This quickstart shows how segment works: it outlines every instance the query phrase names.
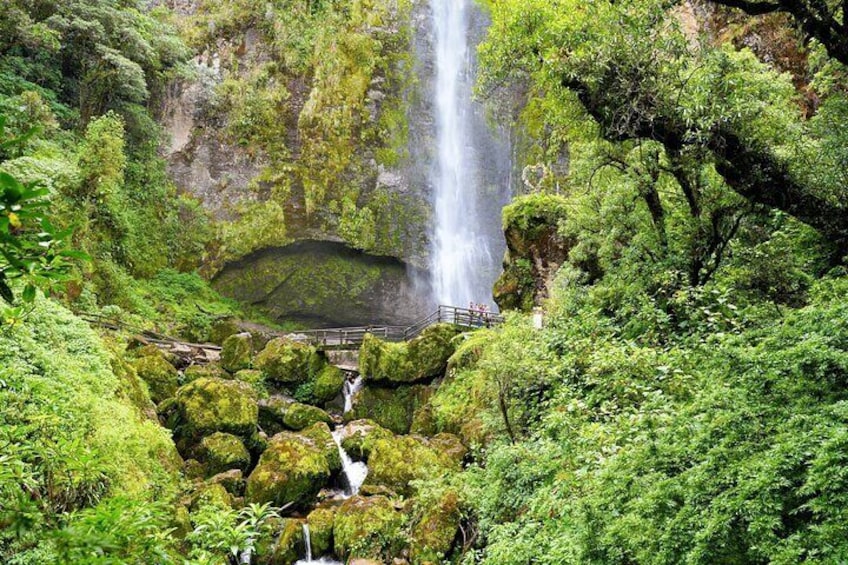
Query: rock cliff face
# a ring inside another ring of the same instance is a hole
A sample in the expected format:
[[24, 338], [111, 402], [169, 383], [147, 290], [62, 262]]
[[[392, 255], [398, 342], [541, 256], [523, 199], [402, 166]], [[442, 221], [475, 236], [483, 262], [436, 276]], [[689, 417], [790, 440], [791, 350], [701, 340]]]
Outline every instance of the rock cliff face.
[[[172, 83], [162, 102], [161, 119], [167, 135], [162, 151], [178, 189], [196, 196], [216, 221], [220, 238], [207, 263], [208, 273], [220, 273], [218, 287], [234, 298], [263, 303], [274, 315], [306, 314], [307, 306], [323, 300], [302, 289], [284, 299], [280, 292], [263, 295], [265, 287], [231, 284], [233, 273], [248, 271], [255, 260], [260, 271], [269, 268], [270, 257], [304, 259], [316, 246], [287, 247], [301, 241], [334, 243], [322, 248], [313, 266], [337, 251], [343, 264], [360, 251], [368, 256], [397, 258], [397, 263], [361, 284], [377, 293], [372, 297], [342, 295], [338, 298], [377, 307], [387, 322], [398, 304], [415, 302], [414, 313], [426, 297], [412, 296], [424, 288], [405, 273], [427, 265], [431, 192], [429, 169], [435, 147], [435, 122], [427, 91], [434, 69], [429, 57], [430, 19], [426, 0], [379, 0], [368, 5], [345, 8], [325, 3], [309, 9], [294, 1], [253, 7], [231, 1], [165, 0], [168, 7], [185, 16], [185, 36], [197, 53], [190, 73]], [[343, 322], [322, 311], [313, 315], [325, 323]]]

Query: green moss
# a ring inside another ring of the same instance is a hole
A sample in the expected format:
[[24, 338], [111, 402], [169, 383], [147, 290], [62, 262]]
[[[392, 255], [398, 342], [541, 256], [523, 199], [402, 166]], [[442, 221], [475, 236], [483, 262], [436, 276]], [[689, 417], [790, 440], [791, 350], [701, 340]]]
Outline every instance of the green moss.
[[275, 564], [288, 565], [292, 564], [300, 558], [304, 552], [304, 537], [302, 524], [302, 520], [286, 518], [282, 520], [279, 530], [279, 535], [273, 547], [272, 556], [269, 562]]
[[235, 373], [234, 378], [237, 380], [247, 383], [261, 396], [267, 395], [267, 389], [264, 374], [259, 369], [244, 369]]
[[320, 423], [308, 428], [299, 434], [283, 432], [274, 436], [261, 456], [257, 466], [250, 475], [247, 482], [246, 497], [249, 502], [263, 503], [269, 502], [279, 506], [292, 502], [299, 506], [307, 505], [322, 487], [327, 485], [332, 474], [340, 468], [341, 464], [336, 447], [327, 424]]
[[342, 437], [342, 447], [354, 458], [367, 461], [373, 448], [374, 443], [379, 439], [391, 438], [394, 434], [389, 430], [370, 420], [363, 419], [350, 422], [344, 426]]
[[334, 548], [336, 555], [344, 559], [365, 558], [373, 558], [381, 561], [399, 555], [407, 543], [403, 532], [406, 518], [403, 514], [395, 509], [393, 503], [384, 496], [363, 497], [355, 496], [341, 503], [336, 512], [333, 529]]
[[200, 459], [205, 465], [207, 475], [211, 476], [232, 469], [246, 470], [250, 464], [250, 454], [240, 439], [232, 434], [217, 432], [202, 439], [199, 447]]
[[415, 436], [398, 436], [393, 438], [379, 439], [374, 444], [368, 461], [369, 473], [366, 479], [366, 484], [376, 486], [385, 486], [400, 494], [409, 496], [415, 493], [410, 483], [415, 480], [432, 479], [460, 469], [458, 463], [449, 455], [431, 446], [422, 438]]
[[289, 429], [297, 431], [302, 430], [316, 423], [321, 422], [328, 424], [332, 424], [332, 418], [324, 411], [319, 408], [310, 405], [294, 402], [288, 405], [283, 416], [283, 423]]
[[152, 400], [157, 403], [171, 397], [175, 394], [179, 384], [179, 376], [176, 368], [167, 361], [162, 355], [157, 352], [156, 354], [146, 355], [134, 361], [133, 365], [139, 376], [147, 385]]
[[333, 533], [335, 510], [333, 507], [319, 507], [312, 511], [307, 518], [307, 522], [309, 526], [313, 556], [319, 556], [326, 555], [332, 552], [333, 548]]
[[367, 381], [409, 383], [436, 377], [444, 372], [449, 358], [454, 352], [453, 338], [460, 332], [454, 326], [446, 324], [438, 324], [425, 329], [422, 334], [406, 343], [391, 343], [382, 341], [370, 334], [366, 335], [360, 350], [360, 372]]
[[176, 395], [179, 423], [177, 433], [185, 439], [196, 439], [219, 431], [233, 434], [245, 438], [250, 437], [255, 430], [258, 422], [258, 410], [255, 392], [244, 382], [213, 378], [200, 378], [180, 388]]
[[184, 380], [186, 383], [191, 382], [199, 378], [216, 378], [229, 379], [230, 375], [220, 366], [216, 364], [210, 364], [206, 365], [191, 365], [184, 370]]
[[320, 402], [330, 402], [342, 392], [344, 386], [345, 378], [344, 372], [336, 366], [328, 365], [317, 374], [312, 392], [315, 399]]
[[352, 410], [345, 416], [347, 420], [369, 419], [397, 434], [404, 434], [410, 431], [413, 418], [416, 409], [424, 404], [432, 394], [432, 389], [421, 384], [411, 386], [402, 386], [395, 389], [367, 386], [360, 390], [355, 397]]
[[461, 515], [459, 505], [459, 498], [456, 492], [448, 491], [437, 500], [429, 504], [418, 504], [417, 517], [411, 529], [410, 536], [410, 555], [413, 565], [424, 565], [430, 563], [441, 563], [453, 546], [459, 530]]
[[233, 335], [224, 340], [221, 353], [221, 366], [226, 370], [232, 373], [251, 367], [253, 354], [253, 347], [252, 338], [249, 333], [242, 333]]
[[241, 332], [239, 326], [233, 318], [226, 318], [212, 323], [209, 336], [210, 341], [215, 344], [222, 345], [227, 338]]
[[261, 370], [268, 380], [286, 384], [295, 384], [304, 382], [317, 375], [326, 363], [314, 347], [282, 338], [277, 338], [269, 342], [263, 350], [257, 356], [255, 360], [256, 367]]

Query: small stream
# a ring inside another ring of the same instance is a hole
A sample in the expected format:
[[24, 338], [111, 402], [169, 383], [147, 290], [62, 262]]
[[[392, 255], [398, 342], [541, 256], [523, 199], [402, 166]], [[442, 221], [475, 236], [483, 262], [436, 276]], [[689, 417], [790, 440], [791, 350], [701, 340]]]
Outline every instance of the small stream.
[[[346, 499], [356, 495], [367, 477], [368, 471], [367, 465], [360, 461], [353, 461], [349, 454], [342, 448], [342, 441], [343, 425], [338, 425], [332, 432], [333, 438], [338, 447], [340, 457], [342, 464], [342, 473], [344, 482], [343, 489], [338, 498]], [[328, 557], [313, 559], [310, 531], [308, 523], [304, 523], [303, 528], [305, 551], [305, 558], [297, 561], [294, 565], [344, 565], [340, 562]], [[352, 409], [354, 395], [363, 387], [363, 381], [360, 375], [352, 380], [346, 379], [343, 387], [344, 405], [344, 414]]]

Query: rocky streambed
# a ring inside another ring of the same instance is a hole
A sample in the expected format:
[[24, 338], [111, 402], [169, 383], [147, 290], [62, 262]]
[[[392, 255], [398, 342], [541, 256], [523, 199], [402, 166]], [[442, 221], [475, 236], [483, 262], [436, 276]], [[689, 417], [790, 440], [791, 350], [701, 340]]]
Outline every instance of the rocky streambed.
[[420, 497], [419, 482], [460, 471], [467, 449], [456, 435], [435, 432], [427, 403], [454, 350], [458, 331], [451, 326], [433, 326], [410, 343], [386, 343], [369, 336], [360, 350], [359, 374], [346, 372], [330, 364], [325, 355], [309, 345], [280, 338], [270, 340], [244, 332], [225, 338], [220, 363], [177, 369], [165, 354], [153, 348], [137, 349], [133, 366], [152, 392], [160, 421], [172, 431], [190, 485], [180, 505], [178, 531], [192, 531], [192, 512], [209, 502], [239, 509], [251, 504], [268, 504], [281, 509], [265, 537], [245, 562], [278, 565], [314, 563], [438, 563], [453, 550], [460, 531], [460, 514], [456, 493], [447, 490], [435, 496]]

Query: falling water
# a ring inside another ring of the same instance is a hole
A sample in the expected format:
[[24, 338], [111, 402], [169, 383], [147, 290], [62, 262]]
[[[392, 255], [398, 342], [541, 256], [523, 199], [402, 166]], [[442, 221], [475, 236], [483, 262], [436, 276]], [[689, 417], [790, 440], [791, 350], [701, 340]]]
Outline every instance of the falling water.
[[332, 434], [337, 445], [342, 463], [342, 469], [346, 484], [345, 483], [344, 497], [348, 498], [358, 493], [368, 474], [368, 469], [365, 463], [360, 461], [353, 461], [347, 452], [342, 448], [342, 429], [335, 429]]
[[[437, 129], [438, 161], [434, 174], [435, 204], [435, 229], [432, 254], [432, 271], [435, 299], [442, 304], [464, 306], [472, 302], [489, 303], [493, 281], [497, 276], [503, 244], [500, 232], [500, 207], [503, 203], [503, 189], [491, 191], [487, 185], [493, 169], [503, 169], [505, 162], [490, 166], [502, 151], [489, 151], [493, 147], [506, 145], [491, 139], [482, 111], [471, 99], [474, 78], [473, 51], [469, 49], [470, 21], [474, 7], [471, 0], [431, 0], [434, 20], [436, 61], [435, 104]], [[509, 180], [498, 179], [505, 189]]]
[[312, 554], [311, 537], [308, 523], [304, 523], [302, 527], [304, 537], [305, 553], [305, 559], [296, 561], [294, 565], [342, 565], [341, 562], [325, 557], [315, 560], [313, 559]]
[[344, 383], [343, 391], [344, 403], [344, 413], [349, 412], [352, 408], [353, 398], [356, 393], [362, 388], [363, 380], [361, 376], [357, 376], [353, 381], [346, 379]]

